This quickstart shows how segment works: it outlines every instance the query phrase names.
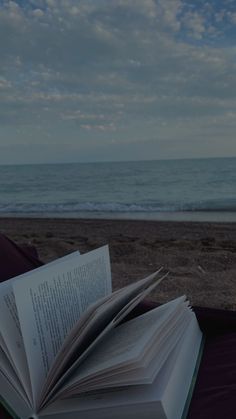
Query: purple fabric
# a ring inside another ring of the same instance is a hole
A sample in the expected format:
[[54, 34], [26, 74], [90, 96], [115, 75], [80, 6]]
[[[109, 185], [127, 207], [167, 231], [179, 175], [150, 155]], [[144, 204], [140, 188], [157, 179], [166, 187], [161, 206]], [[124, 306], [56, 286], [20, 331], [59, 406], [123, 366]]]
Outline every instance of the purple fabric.
[[236, 397], [236, 312], [195, 307], [195, 312], [200, 326], [206, 337], [206, 342], [196, 384], [189, 411], [188, 419], [211, 419], [236, 419], [236, 413], [235, 401]]
[[[197, 380], [188, 414], [187, 419], [236, 419], [236, 409], [235, 405], [236, 395], [236, 312], [196, 307], [194, 309], [200, 326], [206, 337], [206, 341]], [[20, 247], [3, 235], [0, 235], [0, 282], [40, 266], [42, 263], [37, 257], [36, 249], [32, 248]], [[156, 303], [145, 301], [136, 308], [132, 313], [132, 317], [142, 313], [156, 306]], [[0, 419], [11, 419], [11, 417], [6, 411], [0, 404]]]
[[236, 331], [232, 333], [228, 332], [224, 334], [217, 335], [213, 335], [207, 339], [199, 371], [194, 393], [192, 399], [187, 419], [223, 419], [236, 419], [236, 409], [235, 405], [236, 393]]
[[31, 246], [20, 247], [8, 238], [5, 236], [0, 234], [0, 282], [1, 282], [15, 276], [19, 275], [42, 265], [42, 262], [38, 258], [36, 249]]
[[[17, 245], [12, 241], [5, 236], [0, 233], [0, 282], [21, 274], [33, 269], [37, 268], [43, 264], [38, 258], [37, 251], [33, 246], [27, 246], [21, 247]], [[11, 416], [6, 411], [3, 406], [0, 405], [0, 419], [11, 419]]]
[[[216, 309], [197, 307], [193, 307], [199, 323], [200, 327], [204, 334], [206, 339], [202, 358], [195, 387], [189, 409], [187, 419], [236, 419], [236, 406], [235, 402], [236, 398], [236, 312]], [[132, 315], [137, 315], [155, 307], [155, 303], [146, 301], [138, 306]]]

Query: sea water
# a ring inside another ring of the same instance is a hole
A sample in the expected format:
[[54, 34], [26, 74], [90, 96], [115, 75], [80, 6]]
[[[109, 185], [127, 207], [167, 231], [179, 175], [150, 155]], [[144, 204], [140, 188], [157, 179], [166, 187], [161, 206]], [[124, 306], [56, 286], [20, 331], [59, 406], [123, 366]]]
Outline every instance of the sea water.
[[34, 165], [0, 166], [0, 216], [55, 217], [112, 218], [176, 220], [236, 221], [236, 158], [211, 159], [171, 160], [121, 162], [56, 164]]

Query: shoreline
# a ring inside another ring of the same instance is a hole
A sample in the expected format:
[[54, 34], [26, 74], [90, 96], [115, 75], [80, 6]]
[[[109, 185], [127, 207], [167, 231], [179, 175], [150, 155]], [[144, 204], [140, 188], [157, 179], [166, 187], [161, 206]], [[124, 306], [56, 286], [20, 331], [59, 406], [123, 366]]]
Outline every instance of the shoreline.
[[114, 289], [118, 288], [143, 277], [151, 273], [162, 266], [169, 271], [168, 277], [163, 281], [150, 298], [161, 303], [186, 293], [192, 305], [231, 309], [236, 309], [236, 224], [232, 222], [186, 221], [168, 221], [102, 219], [55, 218], [0, 217], [0, 231], [19, 244], [31, 244], [36, 246], [40, 257], [44, 262], [48, 262], [76, 250], [80, 250], [82, 253], [109, 243], [113, 284]]
[[125, 220], [129, 221], [133, 220], [138, 221], [155, 221], [178, 222], [197, 222], [232, 223], [236, 223], [236, 211], [228, 211], [216, 210], [208, 211], [202, 210], [204, 211], [180, 211], [146, 212], [105, 212], [99, 211], [95, 212], [91, 211], [77, 212], [65, 212], [49, 213], [33, 212], [23, 213], [17, 212], [13, 213], [9, 212], [0, 213], [0, 219], [10, 218], [31, 219], [61, 219], [84, 220], [88, 219], [91, 220]]

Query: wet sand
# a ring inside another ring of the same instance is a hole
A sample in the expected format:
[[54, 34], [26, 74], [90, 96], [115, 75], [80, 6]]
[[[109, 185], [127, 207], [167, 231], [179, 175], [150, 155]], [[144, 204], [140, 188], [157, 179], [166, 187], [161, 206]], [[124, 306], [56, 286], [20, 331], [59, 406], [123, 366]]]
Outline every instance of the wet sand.
[[169, 270], [169, 275], [149, 298], [161, 303], [185, 293], [193, 305], [232, 309], [236, 309], [236, 223], [182, 222], [150, 221], [62, 219], [10, 218], [0, 218], [0, 231], [20, 244], [31, 244], [35, 245], [42, 261], [47, 262], [79, 249], [83, 253], [108, 243], [110, 248], [113, 285], [114, 289], [141, 278], [154, 271], [161, 266]]

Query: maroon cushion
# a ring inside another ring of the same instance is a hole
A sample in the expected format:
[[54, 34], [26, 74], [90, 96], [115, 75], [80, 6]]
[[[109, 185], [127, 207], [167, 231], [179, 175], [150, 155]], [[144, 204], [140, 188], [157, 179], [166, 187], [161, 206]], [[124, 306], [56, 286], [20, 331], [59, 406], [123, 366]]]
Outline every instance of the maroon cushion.
[[236, 392], [236, 331], [232, 333], [228, 332], [224, 334], [214, 335], [207, 337], [202, 359], [195, 388], [189, 410], [188, 419], [224, 419], [235, 419], [236, 415], [236, 406], [235, 408]]
[[[189, 409], [187, 419], [236, 419], [236, 409], [235, 405], [236, 395], [236, 312], [232, 311], [198, 307], [193, 307], [201, 329], [204, 334], [206, 339], [202, 358], [195, 387]], [[136, 308], [133, 315], [137, 315], [155, 307], [157, 303], [145, 301]]]
[[[4, 235], [0, 234], [0, 282], [21, 274], [33, 269], [37, 268], [43, 264], [38, 258], [37, 251], [35, 247], [31, 246], [19, 246]], [[0, 419], [11, 419], [11, 417], [0, 404]]]
[[21, 247], [16, 244], [4, 235], [0, 234], [0, 282], [21, 274], [40, 266], [43, 264], [38, 258], [36, 249], [31, 246], [27, 246]]

